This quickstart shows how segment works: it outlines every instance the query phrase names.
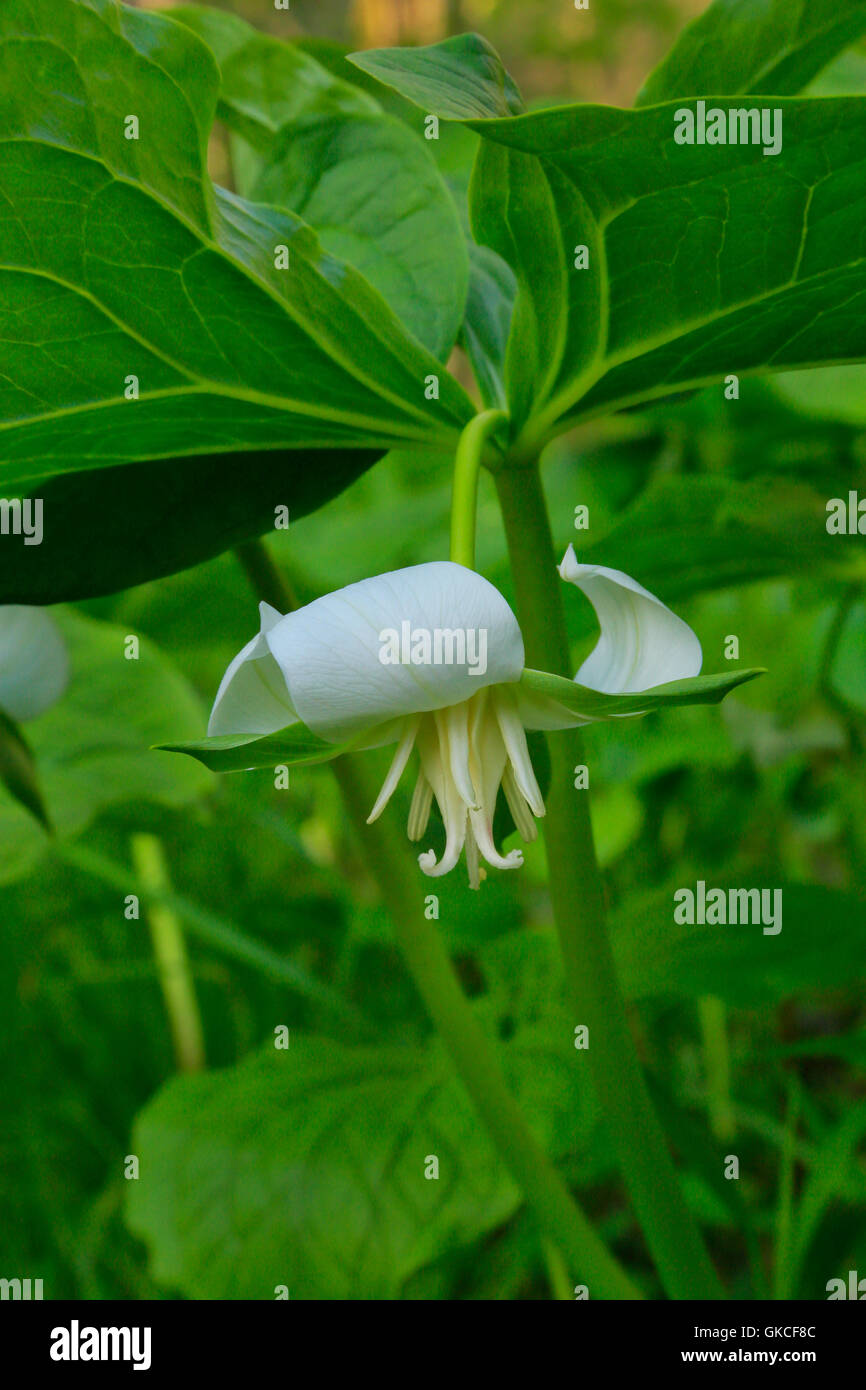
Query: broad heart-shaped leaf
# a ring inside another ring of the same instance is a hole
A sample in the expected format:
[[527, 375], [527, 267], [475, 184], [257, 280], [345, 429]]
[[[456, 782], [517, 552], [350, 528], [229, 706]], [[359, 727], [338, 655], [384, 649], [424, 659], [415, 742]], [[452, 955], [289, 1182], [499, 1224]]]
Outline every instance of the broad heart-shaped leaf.
[[188, 754], [215, 772], [225, 773], [271, 767], [276, 764], [297, 765], [312, 765], [328, 761], [356, 747], [357, 739], [338, 744], [322, 739], [298, 720], [284, 729], [269, 735], [247, 734], [219, 735], [192, 741], [159, 745], [159, 751], [179, 752]]
[[700, 96], [707, 92], [793, 94], [801, 90], [838, 53], [856, 41], [866, 29], [866, 0], [716, 0], [687, 27], [641, 90], [636, 105], [648, 105], [673, 99]]
[[[150, 749], [155, 741], [179, 734], [192, 736], [201, 726], [205, 713], [194, 691], [159, 650], [142, 637], [137, 659], [127, 659], [129, 629], [86, 617], [74, 610], [61, 608], [52, 612], [69, 651], [70, 681], [64, 696], [44, 714], [26, 725], [27, 741], [33, 756], [44, 805], [58, 838], [67, 839], [81, 834], [102, 811], [122, 803], [180, 806], [205, 794], [214, 783], [208, 772], [188, 761], [155, 755]], [[0, 884], [27, 874], [49, 848], [49, 839], [32, 815], [0, 788]]]
[[381, 457], [380, 451], [350, 450], [281, 450], [270, 452], [207, 455], [182, 459], [155, 460], [58, 476], [36, 487], [33, 498], [42, 502], [43, 536], [40, 546], [0, 546], [0, 603], [47, 604], [103, 596], [196, 565], [245, 540], [261, 535], [274, 528], [278, 508], [287, 508], [292, 523], [332, 499]]
[[[685, 145], [674, 142], [678, 104], [635, 111], [577, 105], [474, 126], [486, 137], [473, 182], [474, 233], [513, 264], [520, 286], [509, 353], [509, 391], [521, 448], [531, 452], [575, 420], [740, 374], [866, 358], [866, 260], [859, 202], [866, 179], [866, 99], [811, 100], [775, 98], [754, 108], [782, 111], [783, 149], [767, 158], [761, 145]], [[532, 397], [528, 399], [519, 364], [529, 362]], [[707, 110], [731, 106], [725, 98], [706, 98]], [[575, 268], [579, 246], [587, 247], [587, 269]]]
[[590, 720], [605, 719], [676, 706], [718, 703], [735, 688], [765, 673], [761, 667], [711, 675], [704, 675], [665, 684], [634, 694], [613, 695], [587, 688], [560, 676], [528, 669], [523, 672], [519, 683], [520, 691], [532, 700], [539, 696], [554, 702], [575, 714]]
[[203, 164], [220, 75], [208, 48], [185, 25], [101, 0], [6, 0], [0, 8], [0, 223], [0, 329], [5, 345], [0, 414], [4, 463], [0, 483], [7, 495], [51, 474], [164, 457], [281, 448], [389, 447], [401, 440], [450, 447], [473, 411], [465, 393], [403, 329], [379, 295], [356, 272], [324, 253], [314, 233], [290, 213], [248, 204], [211, 184]]
[[173, 12], [210, 42], [222, 70], [218, 113], [232, 131], [255, 148], [251, 151], [232, 144], [238, 190], [247, 198], [290, 209], [316, 230], [325, 249], [360, 271], [414, 336], [441, 360], [448, 357], [463, 318], [468, 278], [468, 256], [457, 212], [431, 154], [430, 142], [420, 139], [357, 87], [341, 81], [296, 46], [262, 35], [232, 16], [194, 9]]
[[472, 33], [454, 37], [429, 47], [393, 48], [357, 52], [350, 55], [348, 60], [423, 109], [447, 119], [466, 120], [519, 114], [524, 108], [520, 93], [495, 50], [481, 35]]
[[[504, 1224], [520, 1205], [520, 1197], [438, 1043], [355, 1048], [293, 1030], [289, 1049], [268, 1048], [235, 1067], [210, 1075], [174, 1079], [147, 1105], [136, 1121], [132, 1143], [141, 1160], [141, 1180], [127, 1186], [126, 1223], [149, 1247], [155, 1280], [192, 1298], [273, 1299], [278, 1286], [287, 1286], [290, 1299], [395, 1299], [412, 1272]], [[587, 1103], [571, 1059], [571, 1028], [564, 1018], [558, 1036], [528, 1020], [500, 1050], [509, 1082], [542, 1143], [556, 1156], [575, 1149], [587, 1131]], [[438, 1181], [424, 1176], [430, 1154], [438, 1158]]]

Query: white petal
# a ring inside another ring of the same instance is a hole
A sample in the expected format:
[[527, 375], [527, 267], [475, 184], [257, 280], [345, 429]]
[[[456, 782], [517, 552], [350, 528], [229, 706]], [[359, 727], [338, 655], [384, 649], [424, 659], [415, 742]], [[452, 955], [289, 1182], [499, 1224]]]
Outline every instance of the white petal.
[[[298, 716], [318, 735], [336, 741], [396, 716], [437, 710], [470, 698], [486, 685], [518, 681], [525, 660], [518, 622], [502, 595], [478, 573], [451, 562], [431, 562], [367, 579], [321, 598], [282, 619], [268, 634], [268, 645], [281, 668]], [[413, 634], [428, 634], [431, 663], [413, 661]], [[388, 654], [382, 634], [395, 632], [398, 664], [386, 664], [380, 657]], [[450, 635], [460, 631], [467, 644], [463, 652]], [[443, 634], [437, 653], [435, 633]]]
[[208, 725], [208, 735], [251, 733], [268, 734], [283, 728], [298, 717], [292, 705], [283, 675], [268, 646], [266, 634], [283, 619], [276, 609], [263, 602], [260, 606], [261, 628], [259, 634], [246, 645], [230, 664], [219, 687]]
[[700, 672], [702, 661], [701, 643], [690, 627], [659, 600], [626, 574], [616, 570], [578, 563], [573, 549], [570, 545], [558, 572], [562, 578], [580, 588], [595, 608], [601, 628], [601, 635], [595, 648], [576, 673], [575, 681], [590, 688], [608, 693], [636, 693], [664, 683], [695, 676]]
[[11, 605], [0, 607], [0, 708], [14, 720], [22, 722], [38, 717], [59, 699], [67, 686], [69, 675], [69, 661], [65, 642], [54, 620], [48, 612], [38, 607]]

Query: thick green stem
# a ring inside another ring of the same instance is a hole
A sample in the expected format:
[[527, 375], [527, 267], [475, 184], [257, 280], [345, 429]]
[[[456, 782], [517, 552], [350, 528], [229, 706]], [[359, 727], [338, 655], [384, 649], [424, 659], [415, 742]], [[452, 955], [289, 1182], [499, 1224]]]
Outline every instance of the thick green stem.
[[[725, 1296], [684, 1198], [661, 1128], [651, 1103], [628, 1024], [604, 922], [604, 894], [593, 842], [587, 794], [574, 787], [574, 769], [587, 763], [579, 730], [555, 734], [550, 741], [552, 776], [545, 827], [551, 895], [575, 1022], [589, 1028], [589, 1048], [578, 1055], [585, 1057], [617, 1149], [621, 1170], [665, 1289], [671, 1298], [719, 1299]], [[498, 472], [496, 480], [507, 538], [528, 665], [571, 677], [569, 644], [549, 522], [537, 465]]]
[[[492, 1044], [465, 997], [437, 928], [425, 917], [425, 903], [418, 870], [408, 845], [394, 839], [385, 818], [369, 826], [366, 821], [378, 789], [368, 781], [361, 758], [344, 756], [331, 764], [370, 868], [392, 920], [397, 940], [412, 978], [468, 1092], [497, 1149], [534, 1212], [542, 1233], [564, 1253], [575, 1281], [587, 1283], [591, 1294], [604, 1299], [640, 1299], [641, 1293], [595, 1233], [549, 1159], [534, 1138], [511, 1095]], [[244, 561], [248, 574], [256, 576], [259, 595], [285, 611], [292, 607], [291, 597], [265, 548], [260, 545], [254, 564]]]
[[489, 410], [474, 417], [462, 433], [456, 452], [452, 496], [450, 560], [474, 569], [478, 482], [484, 447], [500, 422], [507, 419], [503, 411]]

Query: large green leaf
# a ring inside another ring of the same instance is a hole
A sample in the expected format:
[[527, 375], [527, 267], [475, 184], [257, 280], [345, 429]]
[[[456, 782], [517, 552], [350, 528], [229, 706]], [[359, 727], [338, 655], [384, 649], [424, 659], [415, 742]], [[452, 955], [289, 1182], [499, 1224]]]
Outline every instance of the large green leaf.
[[[866, 289], [866, 263], [858, 202], [866, 174], [866, 100], [780, 100], [784, 135], [782, 153], [767, 159], [760, 145], [690, 146], [674, 144], [675, 104], [633, 111], [587, 106], [568, 107], [476, 126], [499, 151], [479, 158], [473, 189], [475, 234], [510, 261], [521, 283], [509, 355], [514, 364], [509, 384], [518, 424], [534, 414], [523, 440], [531, 448], [577, 419], [715, 381], [720, 390], [724, 376], [862, 359], [866, 354], [866, 322], [858, 307]], [[521, 357], [528, 357], [535, 378], [531, 403], [519, 381]], [[573, 268], [573, 247], [588, 246], [589, 268]]]
[[184, 9], [174, 13], [211, 43], [221, 67], [219, 114], [231, 129], [254, 147], [254, 155], [235, 149], [239, 188], [245, 196], [292, 210], [317, 231], [324, 249], [356, 268], [380, 293], [403, 324], [435, 355], [445, 359], [453, 346], [463, 317], [468, 278], [468, 260], [459, 218], [431, 153], [431, 142], [420, 139], [356, 86], [341, 81], [297, 47], [259, 34], [230, 15], [223, 16], [207, 10]]
[[[153, 754], [150, 745], [175, 733], [194, 735], [204, 719], [200, 701], [187, 683], [149, 641], [140, 639], [138, 656], [127, 659], [129, 629], [88, 618], [72, 610], [59, 609], [54, 615], [70, 652], [70, 681], [64, 697], [44, 714], [27, 725], [27, 740], [35, 760], [45, 809], [58, 836], [67, 838], [80, 834], [102, 810], [124, 803], [149, 802], [172, 807], [202, 795], [211, 785], [210, 775], [194, 763]], [[0, 791], [0, 883], [25, 874], [49, 848], [48, 837], [29, 813], [5, 792]]]
[[[724, 380], [726, 376], [862, 360], [866, 355], [866, 330], [858, 302], [866, 290], [866, 262], [858, 200], [866, 177], [866, 99], [807, 100], [775, 97], [759, 106], [782, 113], [782, 150], [767, 158], [762, 144], [676, 144], [676, 103], [634, 111], [580, 104], [503, 118], [468, 119], [483, 139], [472, 182], [472, 231], [511, 265], [519, 281], [506, 373], [517, 457], [536, 452], [551, 436], [581, 418]], [[475, 74], [469, 60], [453, 64], [451, 83], [465, 97], [474, 90]], [[443, 116], [456, 115], [454, 93], [431, 108]], [[404, 49], [390, 63], [412, 74]], [[707, 95], [707, 108], [731, 106], [727, 98]], [[421, 97], [408, 76], [400, 88], [417, 101]]]
[[429, 47], [397, 48], [370, 50], [349, 54], [349, 61], [419, 106], [444, 118], [460, 120], [515, 115], [523, 110], [523, 102], [515, 83], [504, 67], [498, 54], [482, 36], [473, 33], [454, 37]]
[[857, 40], [866, 29], [866, 3], [862, 0], [716, 0], [687, 27], [659, 66], [651, 73], [638, 98], [638, 106], [701, 95], [707, 92], [793, 94], [802, 89], [836, 54]]
[[[212, 185], [203, 165], [220, 76], [208, 48], [184, 25], [102, 0], [8, 0], [0, 9], [0, 182], [3, 258], [0, 274], [0, 329], [6, 346], [0, 412], [4, 460], [2, 486], [7, 493], [53, 474], [155, 458], [286, 447], [387, 447], [400, 440], [450, 444], [473, 411], [467, 397], [433, 357], [408, 336], [378, 294], [353, 270], [324, 253], [314, 233], [291, 214], [250, 204]], [[440, 377], [439, 399], [427, 399], [429, 376]], [[139, 118], [139, 139], [127, 139], [129, 115]], [[139, 399], [126, 399], [130, 377], [139, 379]], [[280, 245], [289, 250], [289, 269], [278, 269]]]
[[[291, 1299], [393, 1299], [413, 1271], [505, 1222], [520, 1204], [518, 1194], [438, 1044], [348, 1048], [333, 1040], [293, 1033], [289, 1049], [271, 1048], [219, 1074], [174, 1080], [140, 1113], [131, 1142], [142, 1163], [139, 1182], [127, 1184], [127, 1223], [150, 1247], [154, 1278], [195, 1298], [274, 1299], [277, 1286], [287, 1286]], [[530, 1026], [516, 1034], [503, 1050], [511, 1081], [544, 1142], [557, 1153], [573, 1147], [583, 1112], [569, 1055], [569, 1028], [556, 1040]], [[439, 1159], [439, 1178], [425, 1178], [425, 1164], [431, 1155]]]
[[145, 462], [61, 475], [37, 486], [34, 495], [43, 501], [43, 538], [39, 546], [0, 547], [0, 603], [46, 604], [101, 596], [188, 568], [275, 527], [277, 508], [288, 507], [290, 523], [323, 505], [381, 457], [378, 451], [347, 450], [279, 451], [248, 454], [219, 454]]

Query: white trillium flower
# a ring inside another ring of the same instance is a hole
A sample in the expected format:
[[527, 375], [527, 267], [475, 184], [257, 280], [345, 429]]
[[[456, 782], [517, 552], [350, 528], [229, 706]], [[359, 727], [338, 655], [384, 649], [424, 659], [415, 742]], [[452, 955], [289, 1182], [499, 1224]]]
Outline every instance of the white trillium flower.
[[[421, 869], [434, 878], [453, 870], [465, 848], [470, 885], [477, 888], [484, 873], [479, 860], [501, 869], [517, 868], [524, 858], [519, 848], [501, 855], [493, 840], [493, 818], [500, 786], [522, 839], [532, 841], [545, 808], [527, 748], [526, 730], [563, 728], [589, 722], [564, 706], [518, 685], [524, 670], [524, 646], [517, 619], [499, 591], [478, 573], [452, 562], [433, 562], [362, 580], [284, 616], [263, 602], [260, 633], [233, 659], [221, 683], [210, 718], [208, 735], [275, 733], [298, 719], [323, 740], [366, 748], [397, 742], [396, 752], [368, 821], [376, 820], [389, 801], [416, 746], [421, 760], [407, 824], [411, 841], [424, 839], [434, 797], [445, 826], [445, 848], [439, 860], [431, 848], [419, 855]], [[649, 592], [620, 571], [579, 564], [570, 546], [558, 572], [587, 595], [602, 626], [599, 641], [574, 678], [582, 685], [611, 694], [635, 692], [700, 673], [701, 646], [691, 629]]]
[[69, 665], [66, 645], [51, 615], [41, 608], [32, 606], [10, 605], [0, 607], [0, 710], [19, 723], [35, 719], [59, 700], [66, 688], [69, 676]]

